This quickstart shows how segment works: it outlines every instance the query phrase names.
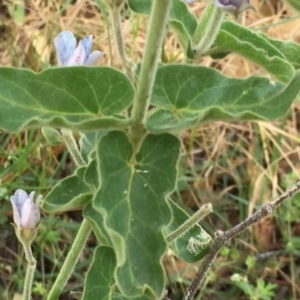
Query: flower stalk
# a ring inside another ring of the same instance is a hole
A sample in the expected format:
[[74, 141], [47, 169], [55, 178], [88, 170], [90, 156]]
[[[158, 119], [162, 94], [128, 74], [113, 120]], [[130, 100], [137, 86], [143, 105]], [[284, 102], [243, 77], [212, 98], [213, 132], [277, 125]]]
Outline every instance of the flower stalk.
[[26, 272], [25, 280], [24, 285], [23, 296], [23, 300], [31, 300], [32, 287], [34, 275], [36, 268], [36, 261], [32, 253], [31, 247], [31, 243], [26, 243], [22, 242], [23, 247], [25, 254], [26, 259], [28, 264]]

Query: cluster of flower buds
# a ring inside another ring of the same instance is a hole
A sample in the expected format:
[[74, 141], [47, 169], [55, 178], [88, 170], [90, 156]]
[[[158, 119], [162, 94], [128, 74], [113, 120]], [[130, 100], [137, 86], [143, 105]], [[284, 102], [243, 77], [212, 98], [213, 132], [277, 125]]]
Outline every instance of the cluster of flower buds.
[[[207, 0], [208, 3], [213, 3], [219, 8], [225, 11], [237, 14], [247, 9], [252, 8], [253, 10], [253, 5], [251, 4], [251, 0]], [[186, 3], [190, 3], [194, 2], [194, 0], [185, 0]]]
[[69, 31], [63, 31], [57, 35], [54, 39], [54, 43], [57, 53], [58, 66], [68, 66], [85, 65], [89, 66], [97, 64], [96, 63], [102, 55], [102, 52], [98, 51], [93, 51], [91, 54], [92, 44], [92, 40], [93, 38], [91, 34], [87, 36], [80, 41], [76, 48], [76, 39], [73, 33]]

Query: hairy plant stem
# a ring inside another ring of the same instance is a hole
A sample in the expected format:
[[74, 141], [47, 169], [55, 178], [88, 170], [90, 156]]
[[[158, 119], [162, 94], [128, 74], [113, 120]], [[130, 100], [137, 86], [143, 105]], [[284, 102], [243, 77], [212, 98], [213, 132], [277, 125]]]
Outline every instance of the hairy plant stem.
[[173, 242], [171, 241], [175, 240], [181, 236], [194, 226], [202, 219], [213, 211], [211, 203], [207, 203], [200, 207], [199, 210], [174, 231], [170, 234], [168, 235], [166, 239], [168, 243]]
[[153, 0], [150, 22], [148, 29], [145, 50], [141, 64], [141, 68], [137, 84], [137, 88], [134, 99], [131, 117], [136, 124], [130, 128], [130, 135], [136, 153], [140, 143], [143, 138], [145, 133], [144, 118], [149, 106], [151, 93], [152, 91], [155, 78], [165, 32], [168, 18], [170, 10], [171, 0]]
[[[53, 286], [48, 295], [47, 300], [57, 300], [68, 280], [71, 275], [85, 244], [88, 237], [91, 231], [91, 226], [85, 218], [81, 224], [71, 248], [55, 281]], [[61, 129], [62, 133], [67, 147], [74, 159], [75, 163], [78, 167], [86, 165], [86, 164], [79, 150], [71, 130]]]
[[211, 267], [221, 248], [225, 245], [233, 238], [269, 214], [273, 213], [273, 211], [281, 205], [286, 200], [291, 198], [295, 194], [300, 192], [300, 181], [298, 181], [295, 186], [288, 190], [272, 202], [268, 202], [252, 215], [231, 229], [224, 232], [218, 230], [215, 234], [215, 238], [212, 244], [210, 251], [204, 259], [189, 287], [183, 300], [193, 300], [198, 289], [200, 288], [209, 269]]
[[48, 296], [47, 300], [57, 300], [63, 289], [73, 270], [86, 242], [91, 230], [91, 227], [88, 221], [84, 219], [81, 225], [77, 234], [70, 250], [62, 267]]
[[22, 244], [25, 254], [26, 259], [28, 263], [25, 279], [23, 293], [23, 300], [31, 300], [31, 291], [33, 282], [34, 274], [36, 267], [36, 261], [34, 257], [33, 256], [31, 248], [31, 242], [27, 243], [26, 242], [22, 242]]
[[123, 2], [114, 2], [113, 0], [113, 2], [107, 5], [111, 23], [113, 31], [113, 35], [120, 63], [121, 63], [122, 67], [126, 74], [131, 80], [133, 83], [134, 75], [132, 70], [133, 66], [133, 65], [131, 61], [129, 59], [126, 53], [126, 51], [125, 44], [122, 32], [120, 9], [122, 8], [123, 4]]
[[63, 129], [61, 130], [63, 137], [64, 141], [67, 147], [74, 160], [76, 165], [79, 166], [84, 166], [86, 163], [81, 155], [79, 150], [75, 139], [71, 130], [67, 129]]
[[199, 58], [206, 52], [211, 48], [220, 29], [225, 14], [226, 13], [213, 4], [207, 4], [199, 23], [195, 31], [193, 38], [193, 46], [194, 54], [195, 58]]

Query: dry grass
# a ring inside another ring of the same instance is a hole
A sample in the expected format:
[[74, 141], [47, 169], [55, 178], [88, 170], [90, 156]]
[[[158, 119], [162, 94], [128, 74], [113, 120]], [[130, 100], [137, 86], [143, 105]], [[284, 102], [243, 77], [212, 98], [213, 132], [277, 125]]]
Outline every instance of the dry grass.
[[[299, 121], [299, 105], [297, 100], [288, 115], [280, 120], [272, 123], [261, 122], [232, 124], [217, 122], [187, 131], [182, 134], [185, 144], [182, 155], [184, 172], [191, 180], [181, 192], [181, 197], [186, 204], [193, 209], [208, 201], [213, 203], [218, 217], [212, 215], [204, 226], [210, 231], [216, 227], [221, 229], [235, 224], [248, 215], [252, 213], [255, 207], [276, 196], [290, 183], [296, 178], [300, 178], [300, 153], [298, 133]], [[39, 71], [51, 64], [56, 65], [54, 49], [52, 41], [59, 31], [69, 29], [81, 37], [87, 34], [94, 34], [94, 48], [105, 53], [105, 57], [98, 64], [120, 67], [111, 34], [110, 26], [94, 1], [89, 0], [73, 1], [61, 1], [26, 0], [26, 15], [17, 24], [8, 11], [7, 6], [18, 1], [3, 1], [0, 5], [0, 64], [6, 66], [25, 67]], [[228, 256], [220, 256], [207, 280], [207, 290], [211, 296], [202, 299], [227, 299], [228, 294], [222, 298], [220, 293], [229, 290], [228, 285], [230, 275], [245, 267], [244, 262], [246, 255], [277, 249], [283, 250], [290, 236], [300, 237], [299, 217], [286, 224], [280, 213], [286, 213], [284, 209], [277, 215], [259, 223], [253, 230], [234, 242], [231, 249], [238, 249], [239, 255], [235, 260]], [[253, 29], [259, 28], [273, 38], [300, 42], [300, 18], [290, 19], [296, 14], [290, 8], [280, 1], [274, 0], [264, 1], [254, 0], [257, 12], [249, 11], [241, 15], [238, 22]], [[279, 256], [279, 260], [275, 267], [266, 263], [255, 270], [247, 270], [251, 279], [260, 277], [279, 285], [279, 291], [284, 293], [282, 299], [300, 299], [300, 279], [299, 258], [288, 256]], [[122, 26], [129, 56], [134, 62], [138, 62], [142, 56], [145, 40], [145, 30], [148, 17], [132, 15], [126, 9]], [[214, 66], [230, 77], [246, 77], [254, 74], [269, 76], [265, 71], [243, 58], [234, 54], [230, 54], [219, 62], [207, 57], [197, 63], [206, 66]], [[168, 262], [168, 275], [171, 279], [170, 289], [175, 296], [175, 287], [184, 290], [183, 278], [189, 279], [196, 268], [179, 262], [173, 257]], [[165, 43], [165, 51], [168, 56], [179, 61], [183, 60], [183, 55], [174, 35], [169, 33]], [[205, 5], [204, 1], [197, 1], [190, 7], [196, 16], [200, 16]], [[247, 299], [242, 296], [233, 299]]]

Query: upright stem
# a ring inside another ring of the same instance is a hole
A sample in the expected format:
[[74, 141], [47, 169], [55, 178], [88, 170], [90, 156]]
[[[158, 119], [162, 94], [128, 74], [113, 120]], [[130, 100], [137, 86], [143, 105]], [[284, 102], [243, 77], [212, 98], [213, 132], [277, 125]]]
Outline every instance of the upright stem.
[[131, 116], [135, 123], [135, 124], [131, 129], [130, 134], [134, 145], [137, 145], [144, 136], [145, 130], [143, 123], [145, 115], [148, 109], [152, 90], [157, 69], [158, 61], [161, 51], [162, 44], [165, 32], [170, 9], [171, 0], [153, 0], [150, 23], [148, 27], [147, 39], [146, 42], [144, 55], [142, 61], [138, 82], [137, 90], [135, 94]]
[[34, 275], [34, 274], [36, 267], [36, 261], [34, 257], [33, 256], [31, 248], [31, 243], [28, 243], [22, 242], [23, 247], [25, 254], [26, 259], [28, 263], [25, 280], [23, 294], [23, 300], [31, 300], [31, 292]]
[[76, 237], [69, 252], [65, 261], [48, 296], [47, 300], [57, 300], [62, 291], [74, 268], [82, 251], [88, 237], [91, 229], [90, 225], [86, 219], [84, 219], [80, 227]]
[[201, 57], [202, 54], [208, 51], [213, 44], [217, 35], [220, 30], [221, 25], [225, 14], [226, 13], [213, 4], [207, 4], [193, 37], [193, 41], [195, 56], [195, 58]]

